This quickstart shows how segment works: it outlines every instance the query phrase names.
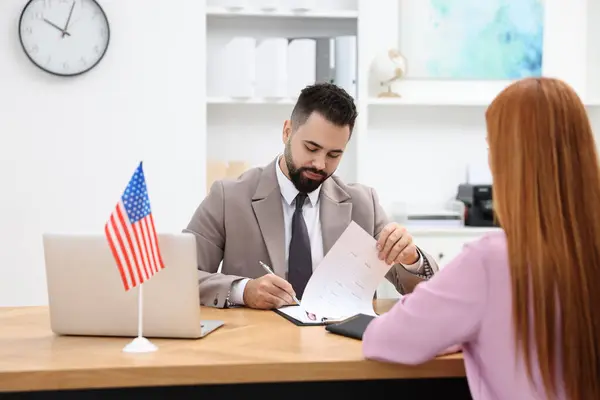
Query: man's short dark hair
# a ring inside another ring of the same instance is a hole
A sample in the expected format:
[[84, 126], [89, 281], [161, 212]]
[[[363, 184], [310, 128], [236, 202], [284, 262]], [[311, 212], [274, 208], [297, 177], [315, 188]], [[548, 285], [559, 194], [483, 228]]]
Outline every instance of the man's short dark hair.
[[349, 126], [351, 134], [358, 114], [352, 97], [342, 88], [330, 83], [318, 83], [307, 87], [302, 90], [291, 115], [292, 127], [295, 131], [300, 126], [304, 124], [312, 113], [316, 112], [335, 125], [340, 127]]

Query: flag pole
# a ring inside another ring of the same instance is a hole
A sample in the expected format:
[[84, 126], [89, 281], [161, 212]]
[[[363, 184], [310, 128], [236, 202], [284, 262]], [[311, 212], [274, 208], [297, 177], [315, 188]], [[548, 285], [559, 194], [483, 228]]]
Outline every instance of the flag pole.
[[138, 293], [138, 338], [142, 338], [143, 337], [142, 333], [143, 321], [143, 284], [142, 282], [139, 286]]
[[123, 348], [123, 352], [134, 353], [143, 353], [156, 351], [158, 349], [157, 346], [150, 342], [147, 338], [143, 337], [143, 283], [140, 283], [138, 287], [138, 332], [137, 337], [128, 344]]

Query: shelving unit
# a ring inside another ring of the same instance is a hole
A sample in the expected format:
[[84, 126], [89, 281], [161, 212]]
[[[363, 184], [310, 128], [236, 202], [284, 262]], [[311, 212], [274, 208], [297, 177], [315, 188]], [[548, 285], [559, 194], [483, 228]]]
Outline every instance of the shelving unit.
[[[284, 1], [279, 2], [279, 8], [268, 10], [263, 10], [259, 1], [248, 1], [244, 8], [232, 9], [223, 7], [221, 2], [216, 0], [208, 2], [206, 9], [208, 77], [208, 91], [206, 100], [207, 114], [207, 159], [224, 161], [231, 160], [242, 160], [247, 162], [249, 166], [258, 166], [267, 164], [283, 151], [282, 132], [283, 123], [289, 117], [296, 99], [292, 97], [272, 98], [235, 98], [211, 94], [211, 84], [210, 61], [221, 44], [235, 36], [247, 36], [259, 39], [271, 37], [302, 38], [324, 38], [349, 35], [357, 35], [359, 13], [356, 0], [327, 0], [318, 2], [318, 8], [300, 11], [290, 9], [289, 4]], [[350, 145], [339, 171], [344, 178], [354, 182], [356, 174], [355, 146]]]
[[[266, 37], [283, 36], [290, 38], [357, 35], [357, 93], [355, 98], [359, 112], [359, 119], [338, 173], [346, 181], [363, 183], [375, 187], [383, 205], [389, 207], [399, 201], [435, 207], [454, 196], [457, 185], [464, 181], [465, 171], [473, 165], [485, 166], [485, 111], [490, 102], [511, 81], [465, 81], [403, 80], [394, 87], [403, 96], [399, 98], [380, 98], [376, 96], [369, 74], [372, 61], [377, 54], [399, 46], [399, 24], [403, 0], [377, 0], [377, 6], [366, 0], [327, 0], [315, 3], [317, 8], [301, 12], [287, 9], [284, 1], [279, 9], [264, 11], [256, 1], [242, 9], [231, 10], [220, 5], [219, 0], [211, 0], [206, 7], [207, 43], [207, 64], [214, 56], [212, 43], [238, 36]], [[545, 34], [543, 75], [559, 77], [572, 84], [584, 99], [596, 131], [600, 130], [600, 78], [596, 77], [600, 61], [600, 51], [595, 48], [593, 39], [600, 34], [600, 28], [593, 24], [600, 16], [600, 6], [589, 0], [578, 0], [566, 3], [560, 0], [546, 0]], [[251, 166], [266, 164], [284, 149], [281, 136], [282, 127], [295, 102], [294, 98], [269, 99], [261, 98], [232, 98], [207, 94], [203, 100], [207, 110], [207, 158], [232, 159], [245, 158]]]

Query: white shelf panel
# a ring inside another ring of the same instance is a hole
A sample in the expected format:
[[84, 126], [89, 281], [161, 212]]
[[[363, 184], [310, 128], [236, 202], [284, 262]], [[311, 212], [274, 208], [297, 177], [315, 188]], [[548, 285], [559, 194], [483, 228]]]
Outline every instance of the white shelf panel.
[[[462, 99], [458, 98], [453, 100], [449, 99], [421, 98], [371, 98], [367, 101], [369, 106], [420, 106], [443, 107], [458, 107], [462, 106], [475, 107], [488, 107], [492, 99], [490, 101]], [[600, 106], [600, 100], [592, 100], [585, 102], [585, 107], [595, 107]]]
[[208, 17], [214, 16], [223, 17], [261, 17], [284, 18], [310, 18], [333, 19], [356, 19], [358, 16], [358, 11], [354, 10], [296, 10], [276, 9], [271, 11], [267, 10], [245, 8], [243, 9], [229, 9], [222, 7], [209, 6], [206, 13]]
[[294, 105], [296, 101], [295, 99], [287, 98], [278, 99], [274, 98], [240, 98], [218, 97], [213, 97], [207, 99], [207, 104], [211, 105]]
[[[306, 16], [290, 15], [284, 18], [275, 18], [270, 15], [257, 14], [253, 15], [222, 15], [214, 14], [206, 19], [208, 41], [217, 38], [230, 38], [234, 36], [250, 36], [258, 38], [274, 37], [301, 38], [309, 37], [313, 38], [352, 35], [357, 35], [357, 18], [335, 18], [322, 16], [307, 18]], [[333, 10], [330, 16], [338, 14]]]
[[451, 100], [428, 98], [369, 98], [368, 104], [372, 106], [486, 106], [490, 103], [479, 100], [460, 99]]

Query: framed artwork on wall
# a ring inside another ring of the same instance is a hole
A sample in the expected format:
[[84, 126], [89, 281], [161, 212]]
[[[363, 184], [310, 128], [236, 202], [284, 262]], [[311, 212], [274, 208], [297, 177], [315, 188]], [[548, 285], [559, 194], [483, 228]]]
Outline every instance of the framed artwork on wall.
[[506, 80], [518, 79], [529, 76], [541, 76], [542, 72], [544, 19], [544, 0], [400, 0], [400, 51], [407, 59], [408, 65], [406, 79]]

